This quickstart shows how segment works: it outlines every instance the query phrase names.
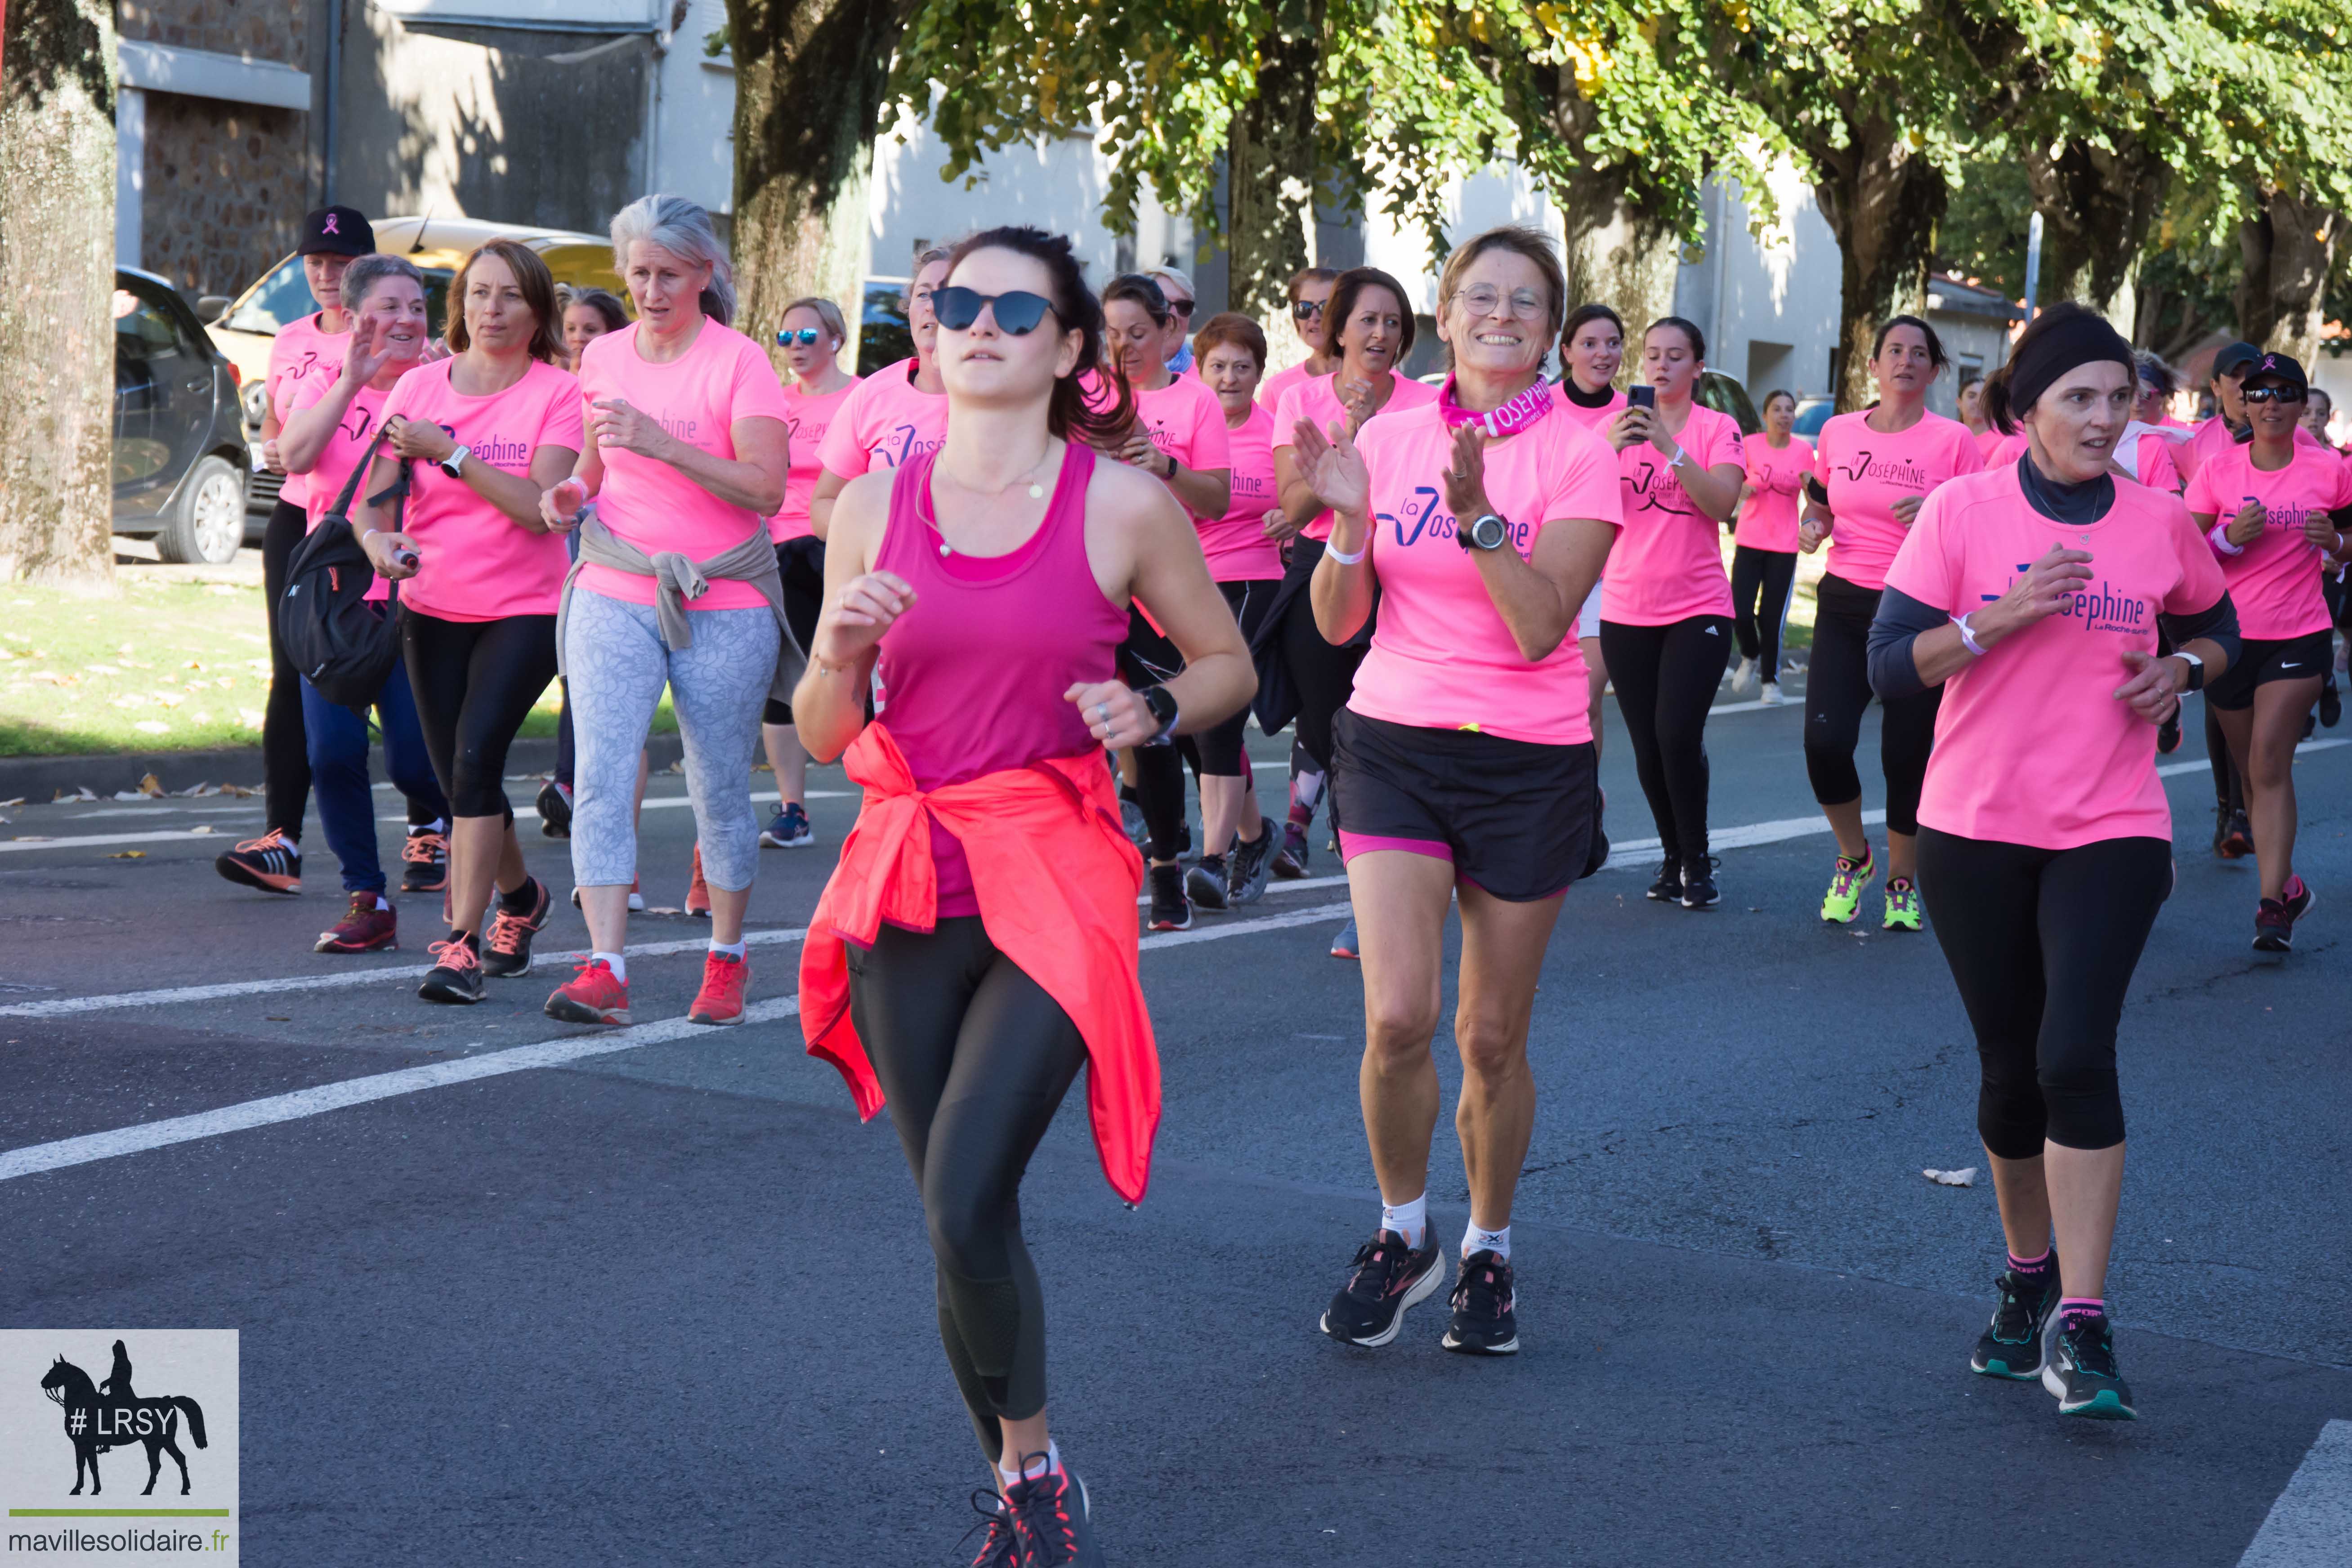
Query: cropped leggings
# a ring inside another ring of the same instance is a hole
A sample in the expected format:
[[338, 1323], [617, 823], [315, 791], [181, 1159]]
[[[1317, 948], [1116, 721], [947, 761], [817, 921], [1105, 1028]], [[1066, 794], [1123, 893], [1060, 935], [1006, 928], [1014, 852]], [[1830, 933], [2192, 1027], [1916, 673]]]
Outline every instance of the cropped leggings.
[[[1881, 595], [1829, 574], [1819, 583], [1814, 639], [1807, 678], [1804, 746], [1808, 773], [1818, 803], [1843, 805], [1862, 796], [1861, 780], [1855, 763], [1862, 718], [1873, 697], [1867, 671], [1867, 637]], [[1886, 786], [1886, 826], [1892, 833], [1917, 834], [1917, 810], [1943, 689], [1939, 685], [1919, 694], [1883, 704], [1880, 752]]]
[[1985, 1148], [1996, 1157], [2019, 1161], [2041, 1156], [2045, 1141], [2083, 1151], [2114, 1147], [2126, 1138], [2116, 1063], [2117, 1027], [2128, 985], [2172, 879], [2171, 846], [2166, 839], [2125, 837], [2058, 850], [1961, 837], [1924, 827], [1918, 845], [1920, 892], [1977, 1037], [1981, 1072], [1978, 1122]]
[[852, 1017], [879, 1080], [921, 1197], [935, 1261], [938, 1324], [947, 1356], [982, 1448], [993, 1462], [1002, 1457], [1001, 1419], [1029, 1419], [1045, 1406], [1045, 1315], [1040, 1282], [1020, 1232], [1019, 1188], [1029, 1160], [1087, 1058], [1078, 1028], [1053, 998], [993, 946], [978, 917], [949, 917], [928, 934], [883, 924], [871, 949], [849, 948]]
[[626, 602], [575, 586], [565, 627], [565, 661], [576, 735], [575, 796], [571, 839], [575, 881], [580, 886], [628, 886], [635, 878], [635, 799], [639, 758], [665, 685], [671, 690], [706, 879], [712, 888], [739, 892], [751, 887], [758, 858], [758, 823], [751, 801], [750, 774], [761, 714], [775, 670], [782, 635], [769, 608], [689, 610], [693, 644], [673, 651], [661, 639], [655, 606]]
[[1740, 544], [1736, 548], [1729, 579], [1735, 605], [1734, 630], [1742, 658], [1758, 661], [1761, 680], [1774, 683], [1778, 679], [1785, 617], [1794, 575], [1796, 554], [1792, 552], [1769, 551]]
[[403, 652], [418, 718], [436, 775], [450, 801], [452, 815], [461, 818], [500, 816], [511, 826], [514, 816], [502, 786], [507, 754], [516, 732], [556, 674], [553, 615], [523, 615], [486, 621], [447, 621], [404, 607], [400, 617]]
[[1729, 617], [1701, 615], [1662, 626], [1636, 626], [1603, 620], [1600, 630], [1603, 654], [1634, 752], [1638, 776], [1656, 824], [1664, 859], [1697, 866], [1708, 854], [1707, 816], [1710, 773], [1704, 741], [1705, 725], [1733, 645]]

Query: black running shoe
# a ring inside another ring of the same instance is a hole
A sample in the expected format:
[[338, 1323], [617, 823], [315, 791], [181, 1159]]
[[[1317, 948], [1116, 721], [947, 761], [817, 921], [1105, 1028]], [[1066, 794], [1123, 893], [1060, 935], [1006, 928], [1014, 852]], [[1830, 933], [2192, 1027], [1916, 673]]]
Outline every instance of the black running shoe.
[[520, 913], [509, 909], [502, 895], [494, 897], [491, 923], [483, 945], [481, 960], [485, 973], [490, 977], [509, 978], [529, 975], [531, 968], [531, 940], [544, 925], [551, 907], [551, 895], [543, 881], [532, 877], [527, 884], [531, 901]]
[[983, 1532], [977, 1555], [971, 1560], [971, 1568], [1020, 1568], [1021, 1558], [1012, 1514], [998, 1491], [976, 1488], [970, 1496], [971, 1506], [982, 1516], [982, 1522], [967, 1531], [964, 1540], [967, 1543], [974, 1532]]
[[1273, 868], [1271, 852], [1276, 839], [1270, 824], [1265, 824], [1256, 840], [1238, 842], [1229, 859], [1225, 892], [1228, 905], [1236, 907], [1257, 902], [1265, 893]]
[[1103, 1568], [1104, 1560], [1091, 1528], [1089, 1499], [1084, 1482], [1065, 1464], [1062, 1471], [1026, 1476], [1029, 1461], [1045, 1462], [1046, 1456], [1041, 1453], [1024, 1457], [1024, 1480], [1005, 1491], [1003, 1501], [1015, 1532], [1019, 1568]]
[[1672, 858], [1662, 861], [1656, 879], [1647, 889], [1647, 897], [1652, 900], [1674, 903], [1680, 903], [1683, 893], [1683, 877], [1679, 863]]
[[1994, 1282], [2000, 1300], [1971, 1357], [1971, 1372], [1982, 1375], [2022, 1381], [2037, 1379], [2046, 1361], [2052, 1317], [2063, 1293], [2054, 1258], [2039, 1285], [2013, 1270], [2004, 1270]]
[[2243, 858], [2254, 854], [2255, 848], [2252, 836], [2250, 820], [2245, 810], [2241, 808], [2230, 812], [2216, 851], [2224, 858], [2233, 859]]
[[2177, 708], [2173, 715], [2160, 721], [2158, 735], [2158, 752], [2164, 754], [2169, 754], [2177, 751], [2181, 743], [2182, 737]]
[[2291, 951], [2294, 927], [2316, 900], [2305, 881], [2298, 875], [2291, 878], [2284, 889], [2288, 897], [2283, 900], [2263, 899], [2259, 900], [2252, 947], [2258, 951], [2284, 952]]
[[2104, 1313], [2063, 1315], [2039, 1376], [2044, 1388], [2059, 1399], [2059, 1414], [2104, 1420], [2132, 1420], [2137, 1417], [2129, 1387], [2120, 1376], [2113, 1347], [2111, 1324]]
[[1516, 1323], [1512, 1266], [1491, 1250], [1480, 1250], [1465, 1258], [1451, 1298], [1453, 1320], [1441, 1343], [1444, 1349], [1465, 1354], [1497, 1356], [1516, 1353], [1519, 1347]]
[[1183, 867], [1172, 865], [1148, 867], [1150, 887], [1150, 905], [1148, 929], [1153, 931], [1170, 931], [1189, 930], [1192, 923], [1192, 910], [1185, 893]]
[[569, 838], [572, 807], [572, 791], [551, 778], [544, 783], [535, 801], [535, 808], [541, 820], [542, 836], [553, 838]]
[[1185, 873], [1184, 887], [1188, 899], [1196, 908], [1223, 912], [1228, 906], [1227, 891], [1228, 868], [1223, 857], [1203, 856], [1200, 861]]
[[1308, 875], [1309, 848], [1303, 827], [1294, 822], [1284, 826], [1282, 846], [1272, 858], [1273, 876], [1286, 880], [1303, 879]]
[[2216, 802], [2216, 824], [2211, 841], [2212, 851], [2217, 858], [2235, 858], [2230, 847], [2232, 815], [2226, 802]]
[[1423, 1247], [1413, 1250], [1399, 1232], [1383, 1229], [1356, 1253], [1347, 1280], [1332, 1299], [1320, 1321], [1320, 1330], [1337, 1340], [1368, 1348], [1386, 1345], [1398, 1336], [1406, 1310], [1435, 1292], [1444, 1280], [1444, 1259], [1433, 1228], [1425, 1233]]
[[2331, 670], [2318, 700], [2317, 710], [2320, 724], [2330, 729], [2336, 727], [2342, 716], [2342, 700], [2336, 678]]
[[1722, 900], [1713, 877], [1713, 870], [1720, 865], [1719, 858], [1710, 856], [1696, 863], [1684, 866], [1682, 873], [1683, 887], [1680, 900], [1683, 908], [1695, 910], [1713, 908]]
[[481, 958], [471, 944], [461, 939], [428, 944], [428, 952], [437, 961], [419, 986], [417, 994], [426, 1001], [453, 1005], [470, 1005], [481, 1002], [486, 989]]
[[404, 844], [402, 892], [409, 894], [446, 890], [449, 868], [446, 836], [432, 829], [410, 826]]

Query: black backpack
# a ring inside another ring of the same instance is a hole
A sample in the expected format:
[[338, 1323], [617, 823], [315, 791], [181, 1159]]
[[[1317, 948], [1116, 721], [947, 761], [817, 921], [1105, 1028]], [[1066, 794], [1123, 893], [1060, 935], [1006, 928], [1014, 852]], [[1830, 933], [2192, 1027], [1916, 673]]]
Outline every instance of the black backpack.
[[[376, 574], [350, 521], [347, 511], [384, 434], [380, 426], [330, 511], [296, 548], [289, 563], [287, 585], [277, 610], [281, 642], [291, 664], [326, 700], [367, 714], [402, 656], [396, 621], [398, 585], [392, 582], [384, 615], [364, 601]], [[409, 488], [409, 467], [403, 461], [395, 484], [371, 499], [371, 505], [394, 500], [394, 527], [398, 528]]]

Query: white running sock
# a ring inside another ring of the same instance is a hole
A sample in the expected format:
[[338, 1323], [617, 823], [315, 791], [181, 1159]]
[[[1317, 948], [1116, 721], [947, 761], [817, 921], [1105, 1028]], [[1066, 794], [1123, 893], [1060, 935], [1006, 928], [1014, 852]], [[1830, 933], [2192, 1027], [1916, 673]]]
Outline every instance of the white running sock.
[[376, 910], [382, 911], [390, 910], [392, 907], [383, 894], [379, 893], [376, 897]]
[[[1049, 1437], [1047, 1448], [1045, 1452], [1046, 1467], [1041, 1474], [1059, 1473], [1063, 1468], [1056, 1443]], [[1008, 1469], [999, 1465], [998, 1473], [1006, 1489], [1021, 1484], [1024, 1479], [1023, 1471], [1017, 1468]], [[1020, 1460], [1035, 1456], [1016, 1456], [1016, 1464]]]
[[740, 960], [746, 958], [748, 942], [740, 940], [732, 944], [726, 944], [714, 941], [709, 943], [709, 950], [713, 952], [729, 954]]
[[625, 984], [627, 979], [626, 961], [624, 954], [617, 952], [592, 952], [592, 961], [602, 961], [607, 963], [615, 980]]
[[1405, 1204], [1382, 1206], [1381, 1228], [1402, 1235], [1411, 1247], [1417, 1249], [1423, 1245], [1426, 1230], [1426, 1193]]
[[447, 826], [446, 819], [437, 818], [427, 824], [413, 825], [407, 829], [411, 836], [426, 833], [446, 835]]
[[1474, 1218], [1466, 1227], [1462, 1247], [1462, 1255], [1465, 1259], [1474, 1253], [1483, 1250], [1492, 1251], [1500, 1258], [1507, 1260], [1510, 1255], [1510, 1228], [1507, 1225], [1496, 1230], [1486, 1230], [1477, 1226]]

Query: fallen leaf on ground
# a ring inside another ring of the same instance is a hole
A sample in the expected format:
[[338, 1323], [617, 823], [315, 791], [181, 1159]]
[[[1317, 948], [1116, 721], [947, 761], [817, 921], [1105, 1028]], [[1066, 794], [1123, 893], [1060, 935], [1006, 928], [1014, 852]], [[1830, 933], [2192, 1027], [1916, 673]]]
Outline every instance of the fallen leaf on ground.
[[142, 858], [146, 858], [146, 852], [138, 850], [128, 850], [115, 853], [106, 857], [110, 858], [131, 859]]
[[0, 808], [12, 807], [24, 805], [26, 802], [25, 797], [16, 797], [6, 801], [0, 801]]
[[14, 841], [21, 843], [40, 842], [49, 841], [49, 836], [38, 836], [26, 835], [23, 836], [16, 836]]
[[1955, 1170], [1923, 1169], [1922, 1175], [1938, 1184], [1965, 1187], [1973, 1186], [1979, 1171], [1973, 1167]]
[[147, 720], [136, 722], [132, 728], [140, 732], [151, 734], [161, 734], [169, 732], [171, 727], [168, 723], [152, 720]]
[[157, 775], [152, 772], [143, 775], [136, 787], [142, 795], [152, 798], [163, 798], [167, 793]]
[[111, 798], [119, 802], [134, 802], [148, 798], [140, 791], [117, 791]]

